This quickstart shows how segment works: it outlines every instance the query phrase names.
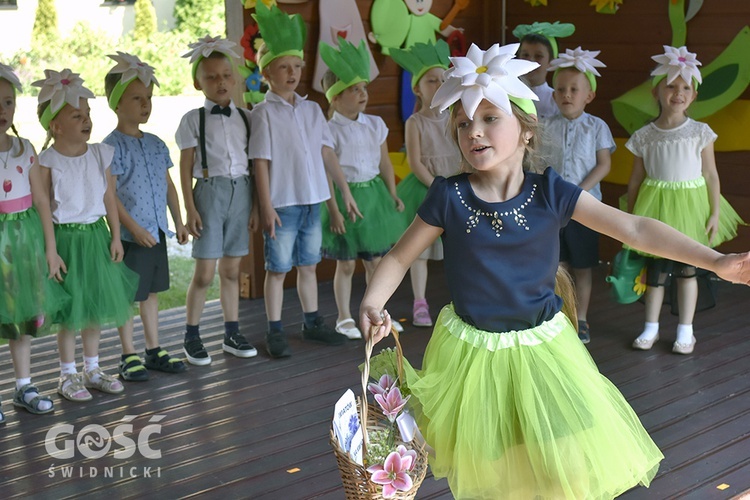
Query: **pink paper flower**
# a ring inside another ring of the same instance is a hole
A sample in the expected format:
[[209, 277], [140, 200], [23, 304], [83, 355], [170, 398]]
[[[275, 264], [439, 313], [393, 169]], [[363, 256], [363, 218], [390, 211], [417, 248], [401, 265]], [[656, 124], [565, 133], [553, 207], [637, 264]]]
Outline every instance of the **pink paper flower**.
[[370, 392], [374, 395], [384, 395], [394, 386], [395, 382], [390, 375], [386, 374], [382, 375], [378, 383], [369, 383], [367, 387]]
[[372, 475], [371, 479], [375, 483], [383, 486], [383, 498], [391, 498], [399, 491], [407, 491], [413, 487], [413, 481], [406, 471], [414, 464], [411, 456], [407, 455], [404, 457], [397, 451], [389, 453], [383, 465], [373, 465], [367, 469]]
[[403, 398], [399, 388], [393, 387], [384, 394], [375, 394], [374, 397], [391, 423], [393, 423], [401, 410], [404, 408], [410, 397]]

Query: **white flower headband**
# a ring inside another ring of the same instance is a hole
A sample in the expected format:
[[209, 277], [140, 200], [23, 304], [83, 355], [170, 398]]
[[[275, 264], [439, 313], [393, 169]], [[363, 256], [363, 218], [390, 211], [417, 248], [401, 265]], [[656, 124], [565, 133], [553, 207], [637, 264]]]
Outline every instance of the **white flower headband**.
[[49, 130], [49, 123], [67, 103], [78, 110], [80, 99], [95, 98], [94, 94], [87, 88], [83, 86], [83, 81], [78, 74], [66, 68], [59, 72], [47, 69], [44, 72], [46, 78], [32, 83], [32, 85], [41, 88], [38, 97], [39, 104], [50, 101], [50, 103], [41, 116], [40, 121], [45, 130]]
[[228, 59], [239, 58], [239, 55], [232, 50], [237, 44], [231, 41], [218, 37], [206, 36], [193, 43], [188, 44], [191, 49], [181, 57], [189, 57], [190, 61], [193, 65], [192, 70], [192, 75], [195, 79], [198, 65], [202, 59], [208, 57], [214, 52], [218, 52], [224, 54]]
[[586, 76], [591, 86], [592, 91], [596, 91], [596, 81], [595, 76], [601, 76], [596, 67], [607, 67], [604, 63], [595, 58], [602, 52], [600, 51], [593, 51], [583, 50], [580, 46], [573, 50], [568, 49], [557, 58], [551, 61], [548, 71], [554, 71], [556, 76], [558, 71], [564, 68], [575, 68]]
[[14, 71], [13, 68], [7, 65], [0, 63], [0, 78], [7, 80], [18, 92], [22, 92], [22, 86], [18, 77]]
[[670, 85], [679, 75], [687, 83], [694, 81], [696, 87], [703, 81], [698, 66], [703, 65], [697, 59], [695, 53], [689, 52], [685, 46], [677, 48], [665, 45], [663, 47], [666, 53], [653, 56], [651, 58], [660, 65], [650, 73], [654, 76], [653, 83], [655, 86], [666, 74], [667, 82]]
[[508, 114], [512, 114], [511, 100], [527, 113], [536, 115], [536, 110], [532, 100], [538, 100], [536, 94], [525, 85], [518, 77], [538, 68], [538, 63], [514, 58], [520, 44], [516, 43], [503, 46], [495, 44], [484, 52], [473, 43], [465, 57], [450, 57], [453, 67], [444, 73], [445, 80], [433, 98], [431, 106], [443, 111], [460, 99], [467, 117], [471, 120], [475, 111], [484, 98]]
[[147, 87], [152, 83], [159, 87], [159, 84], [154, 75], [154, 68], [140, 60], [137, 56], [117, 51], [117, 55], [107, 55], [118, 64], [108, 72], [112, 74], [122, 73], [121, 78], [112, 90], [108, 102], [111, 109], [115, 110], [124, 92], [129, 84], [137, 78]]

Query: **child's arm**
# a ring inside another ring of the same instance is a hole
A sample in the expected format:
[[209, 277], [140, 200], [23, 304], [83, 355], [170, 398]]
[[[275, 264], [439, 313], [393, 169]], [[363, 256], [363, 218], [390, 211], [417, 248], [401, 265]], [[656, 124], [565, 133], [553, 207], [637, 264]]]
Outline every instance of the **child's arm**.
[[322, 152], [323, 160], [325, 168], [328, 174], [339, 189], [342, 194], [343, 201], [347, 211], [347, 214], [352, 221], [356, 221], [356, 216], [363, 217], [359, 210], [355, 201], [352, 196], [344, 174], [340, 167], [336, 153], [330, 146], [322, 146]]
[[724, 255], [688, 237], [664, 223], [653, 219], [631, 215], [604, 204], [586, 192], [582, 192], [576, 205], [573, 215], [574, 220], [596, 231], [621, 241], [632, 247], [645, 252], [712, 271], [725, 280], [735, 283], [750, 284], [750, 253]]
[[412, 264], [426, 248], [430, 246], [443, 232], [442, 228], [430, 225], [417, 216], [393, 248], [382, 258], [369, 282], [362, 302], [360, 306], [360, 329], [368, 337], [372, 326], [380, 326], [373, 339], [376, 343], [390, 332], [390, 317], [386, 314], [382, 318], [381, 313], [385, 304], [400, 284], [406, 272]]
[[260, 220], [262, 230], [268, 233], [271, 238], [275, 240], [275, 227], [282, 225], [281, 221], [271, 202], [270, 187], [269, 160], [256, 158], [253, 162], [255, 169], [255, 176], [258, 199], [258, 203], [260, 208]]
[[112, 262], [121, 262], [124, 256], [124, 252], [120, 236], [120, 223], [118, 213], [118, 200], [116, 194], [116, 184], [115, 177], [110, 172], [110, 168], [106, 167], [107, 184], [107, 188], [104, 195], [104, 201], [107, 221], [110, 229], [111, 236], [110, 251]]
[[381, 158], [379, 168], [381, 177], [386, 185], [395, 205], [396, 210], [400, 212], [404, 210], [404, 205], [401, 199], [397, 196], [396, 189], [394, 169], [388, 152], [387, 142], [384, 141], [381, 146]]
[[407, 120], [405, 127], [405, 144], [408, 162], [411, 171], [424, 185], [428, 187], [432, 184], [434, 177], [427, 168], [421, 161], [421, 147], [419, 130], [413, 120]]
[[[118, 216], [121, 224], [130, 232], [134, 239], [136, 244], [150, 249], [158, 243], [154, 237], [144, 228], [137, 223], [130, 215], [117, 195], [115, 197]], [[117, 176], [111, 174], [116, 186]]]
[[41, 220], [45, 241], [45, 250], [49, 271], [49, 277], [53, 278], [59, 282], [63, 281], [62, 274], [67, 272], [66, 266], [57, 251], [53, 224], [51, 214], [50, 200], [51, 186], [51, 172], [49, 168], [43, 167], [35, 160], [30, 170], [29, 174], [33, 203], [36, 208]]
[[702, 174], [705, 179], [708, 192], [709, 200], [711, 211], [708, 221], [706, 223], [706, 233], [709, 238], [709, 243], [711, 243], [719, 228], [720, 206], [720, 184], [719, 177], [715, 161], [713, 142], [701, 150], [702, 168]]
[[195, 153], [195, 147], [180, 150], [180, 176], [181, 186], [186, 212], [186, 225], [188, 232], [195, 238], [200, 238], [200, 234], [202, 230], [202, 220], [195, 206], [193, 195], [193, 169]]
[[174, 223], [177, 240], [180, 245], [185, 245], [188, 241], [189, 233], [187, 227], [183, 224], [178, 194], [170, 176], [168, 171], [166, 174], [167, 190], [167, 204]]
[[251, 191], [251, 212], [248, 227], [249, 231], [254, 232], [260, 227], [260, 209], [256, 181], [253, 175]]
[[329, 215], [329, 227], [331, 232], [335, 234], [345, 234], [346, 232], [344, 218], [338, 208], [336, 199], [334, 186], [330, 175], [327, 175], [328, 184], [331, 196], [325, 203], [328, 209]]
[[597, 161], [594, 167], [579, 185], [583, 190], [588, 191], [594, 187], [602, 181], [610, 171], [611, 167], [611, 155], [609, 149], [604, 148], [596, 151], [596, 157]]
[[646, 171], [642, 157], [635, 156], [631, 175], [628, 183], [627, 196], [627, 212], [632, 214], [638, 194], [641, 185], [646, 176]]

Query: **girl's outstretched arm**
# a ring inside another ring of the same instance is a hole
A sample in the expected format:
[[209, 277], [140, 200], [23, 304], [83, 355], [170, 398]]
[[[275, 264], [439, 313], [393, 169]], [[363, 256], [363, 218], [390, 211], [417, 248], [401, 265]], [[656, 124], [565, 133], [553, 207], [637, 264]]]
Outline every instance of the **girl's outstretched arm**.
[[720, 204], [720, 184], [719, 177], [715, 161], [713, 142], [701, 150], [702, 168], [702, 174], [705, 179], [708, 192], [709, 202], [711, 209], [709, 219], [705, 223], [706, 233], [709, 238], [709, 243], [711, 243], [719, 228]]
[[734, 254], [723, 254], [699, 243], [660, 221], [648, 218], [631, 215], [602, 203], [586, 192], [582, 192], [576, 205], [572, 219], [594, 230], [623, 242], [632, 247], [645, 252], [713, 271], [723, 279], [735, 283], [750, 284], [750, 253]]
[[382, 258], [369, 282], [362, 302], [360, 306], [360, 329], [365, 335], [369, 335], [372, 326], [379, 326], [378, 330], [374, 337], [376, 343], [390, 332], [390, 319], [383, 309], [384, 305], [394, 292], [401, 282], [406, 272], [412, 264], [426, 248], [430, 246], [443, 232], [442, 228], [429, 225], [417, 216], [409, 227], [389, 253]]
[[627, 209], [628, 213], [632, 213], [638, 194], [641, 185], [646, 176], [646, 172], [643, 160], [644, 159], [635, 155], [631, 175], [628, 183], [627, 198]]

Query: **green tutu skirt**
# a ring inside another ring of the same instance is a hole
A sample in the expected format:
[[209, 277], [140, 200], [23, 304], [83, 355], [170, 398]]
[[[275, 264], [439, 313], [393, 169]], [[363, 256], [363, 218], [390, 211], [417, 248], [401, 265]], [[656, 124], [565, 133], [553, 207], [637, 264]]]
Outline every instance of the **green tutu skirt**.
[[16, 340], [23, 334], [37, 336], [50, 333], [50, 318], [56, 315], [69, 304], [70, 298], [59, 283], [48, 277], [48, 269], [45, 251], [43, 230], [39, 216], [35, 208], [31, 207], [25, 211], [8, 214], [0, 214], [0, 273], [2, 277], [0, 284], [0, 339]]
[[[642, 182], [633, 210], [634, 214], [657, 219], [676, 229], [691, 238], [707, 246], [715, 247], [736, 237], [738, 224], [746, 224], [722, 195], [720, 199], [720, 210], [719, 229], [710, 244], [706, 232], [706, 224], [710, 215], [710, 206], [707, 188], [704, 177], [693, 180], [678, 182], [669, 182], [647, 178]], [[658, 257], [642, 252], [638, 252], [644, 255], [652, 257]]]
[[600, 373], [567, 318], [561, 313], [536, 328], [498, 334], [477, 329], [460, 320], [450, 304], [441, 311], [424, 356], [423, 369], [417, 372], [406, 363], [405, 376], [412, 396], [410, 404], [423, 435], [434, 451], [430, 464], [435, 477], [447, 477], [453, 495], [459, 499], [610, 499], [639, 484], [648, 486], [655, 475], [663, 456], [617, 388]]
[[67, 272], [64, 276], [63, 287], [72, 298], [70, 307], [57, 317], [55, 321], [72, 330], [78, 330], [89, 327], [100, 327], [121, 326], [132, 317], [134, 300], [139, 280], [138, 274], [131, 270], [123, 262], [113, 263], [110, 257], [110, 248], [111, 236], [103, 218], [91, 224], [61, 224], [55, 226], [55, 235], [59, 254], [67, 266]]
[[[412, 223], [417, 214], [417, 212], [427, 194], [428, 189], [413, 173], [409, 173], [397, 186], [397, 194], [404, 204], [404, 210], [402, 213], [406, 229]], [[442, 240], [439, 237], [435, 242], [421, 253], [418, 259], [443, 260], [444, 256], [442, 244]]]
[[[322, 251], [324, 257], [337, 260], [353, 260], [359, 258], [367, 260], [384, 255], [391, 248], [404, 232], [406, 225], [401, 214], [395, 209], [395, 205], [382, 179], [378, 176], [368, 181], [348, 184], [352, 195], [363, 217], [353, 222], [346, 217], [345, 222], [345, 234], [335, 234], [330, 229], [330, 215], [326, 203], [321, 206], [321, 221], [323, 230]], [[337, 204], [342, 213], [347, 213], [339, 189], [335, 187], [335, 193]]]

